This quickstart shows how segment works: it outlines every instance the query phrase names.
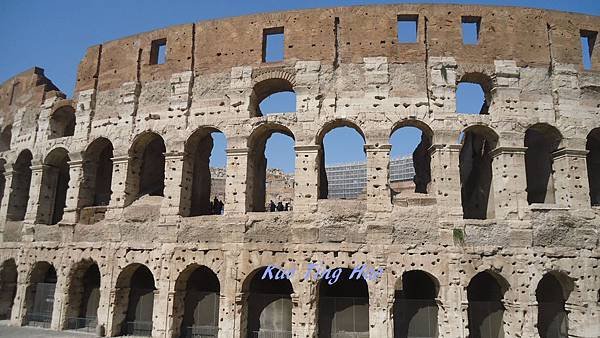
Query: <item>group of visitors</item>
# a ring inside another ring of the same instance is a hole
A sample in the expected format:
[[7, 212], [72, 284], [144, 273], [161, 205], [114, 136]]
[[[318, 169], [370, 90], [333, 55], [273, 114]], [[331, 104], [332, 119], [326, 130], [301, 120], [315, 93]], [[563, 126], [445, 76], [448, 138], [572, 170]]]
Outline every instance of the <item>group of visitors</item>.
[[211, 214], [215, 215], [219, 215], [223, 213], [223, 211], [224, 203], [215, 196], [213, 201], [210, 202], [210, 206]]
[[270, 212], [281, 211], [291, 211], [292, 209], [292, 207], [288, 201], [287, 203], [286, 201], [285, 206], [280, 200], [276, 205], [273, 200], [270, 200], [269, 206], [269, 210]]

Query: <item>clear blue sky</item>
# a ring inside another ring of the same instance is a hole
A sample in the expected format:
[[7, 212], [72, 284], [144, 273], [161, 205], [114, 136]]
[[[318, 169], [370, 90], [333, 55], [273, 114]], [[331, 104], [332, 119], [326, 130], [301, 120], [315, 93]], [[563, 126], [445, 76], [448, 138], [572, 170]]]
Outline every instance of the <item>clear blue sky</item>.
[[[77, 66], [89, 46], [129, 35], [182, 23], [190, 23], [202, 20], [256, 13], [305, 8], [343, 6], [382, 3], [402, 3], [402, 1], [315, 0], [205, 1], [162, 0], [150, 1], [132, 0], [78, 1], [72, 0], [58, 1], [36, 0], [27, 1], [17, 0], [0, 0], [0, 36], [4, 37], [0, 61], [0, 83], [20, 72], [35, 66], [44, 68], [47, 76], [70, 97], [76, 78]], [[454, 3], [523, 6], [600, 15], [600, 0], [529, 0], [519, 1], [513, 0], [495, 1], [489, 0], [469, 1], [431, 1], [412, 1], [422, 3]], [[362, 151], [348, 151], [348, 149], [362, 148], [362, 137], [347, 132], [334, 130], [340, 134], [338, 147], [326, 139], [327, 161], [331, 163], [358, 161], [364, 158]], [[269, 144], [268, 155], [270, 165], [290, 171], [290, 161], [293, 169], [293, 155], [280, 153], [281, 149], [270, 151], [272, 147], [285, 148], [286, 143], [275, 137]], [[400, 144], [392, 150], [393, 156], [410, 153], [408, 149], [418, 135], [414, 132], [396, 142]]]

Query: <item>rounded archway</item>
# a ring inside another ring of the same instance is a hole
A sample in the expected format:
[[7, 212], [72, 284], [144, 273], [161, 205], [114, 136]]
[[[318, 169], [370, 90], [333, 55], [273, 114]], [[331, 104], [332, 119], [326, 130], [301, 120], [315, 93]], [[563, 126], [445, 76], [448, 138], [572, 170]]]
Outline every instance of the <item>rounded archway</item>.
[[9, 259], [0, 264], [0, 320], [7, 320], [11, 318], [12, 309], [17, 288], [17, 278], [18, 276], [17, 267], [14, 259]]
[[44, 161], [45, 166], [43, 171], [42, 184], [48, 191], [44, 194], [40, 194], [40, 198], [37, 218], [40, 223], [45, 224], [56, 224], [62, 220], [66, 203], [67, 193], [69, 186], [70, 175], [69, 172], [69, 163], [70, 159], [67, 150], [63, 148], [56, 148], [49, 153]]
[[36, 262], [33, 266], [29, 276], [29, 283], [27, 287], [25, 302], [27, 309], [25, 319], [25, 325], [49, 328], [51, 324], [55, 298], [55, 292], [57, 280], [57, 274], [53, 265], [47, 262]]
[[7, 219], [11, 221], [20, 221], [24, 219], [29, 201], [29, 192], [31, 183], [32, 171], [31, 172], [32, 153], [26, 149], [19, 153], [19, 155], [13, 167], [13, 174], [8, 204]]
[[536, 300], [538, 304], [537, 328], [540, 338], [564, 338], [568, 337], [568, 313], [565, 308], [565, 304], [572, 289], [573, 288], [563, 284], [572, 284], [569, 278], [563, 274], [558, 272], [550, 272], [545, 274], [539, 282], [536, 289]]
[[600, 128], [595, 128], [588, 134], [587, 138], [586, 149], [588, 152], [586, 161], [590, 192], [590, 198], [592, 206], [600, 205]]
[[137, 263], [133, 263], [124, 268], [119, 275], [116, 285], [113, 325], [113, 334], [148, 336], [152, 336], [153, 320], [154, 298], [156, 289], [153, 275], [149, 268], [144, 265]]
[[113, 144], [107, 139], [102, 137], [93, 141], [86, 149], [84, 157], [84, 175], [86, 183], [80, 196], [83, 206], [107, 206], [110, 202], [112, 191], [111, 187], [112, 183], [112, 174], [113, 166], [112, 162], [113, 152]]
[[269, 78], [259, 81], [254, 85], [250, 105], [250, 113], [252, 117], [267, 115], [273, 113], [279, 113], [296, 112], [296, 95], [293, 88], [293, 84], [289, 79], [281, 77], [283, 78]]
[[423, 194], [427, 194], [429, 186], [431, 182], [431, 158], [429, 150], [432, 143], [433, 132], [427, 124], [417, 120], [404, 120], [394, 125], [390, 137], [390, 143], [392, 147], [390, 154], [390, 163], [389, 167], [390, 187], [393, 193], [401, 195], [402, 193], [411, 192]]
[[557, 150], [562, 139], [560, 132], [554, 127], [547, 124], [539, 123], [528, 128], [525, 134], [524, 144], [526, 148], [525, 157], [527, 192], [527, 199], [529, 204], [536, 203], [555, 203], [555, 193], [553, 173], [553, 152]]
[[53, 112], [50, 117], [49, 126], [49, 134], [48, 138], [51, 139], [70, 136], [74, 136], [75, 124], [76, 124], [75, 109], [70, 105], [62, 105]]
[[417, 270], [412, 270], [404, 273], [396, 285], [393, 309], [394, 333], [394, 338], [405, 338], [414, 337], [433, 338], [438, 336], [438, 306], [436, 300], [439, 288], [437, 280], [426, 272]]
[[502, 277], [491, 271], [483, 271], [474, 276], [467, 286], [468, 311], [468, 318], [469, 338], [504, 337], [505, 335], [503, 325], [504, 308], [503, 301], [504, 295], [508, 288], [508, 284]]
[[68, 298], [64, 327], [68, 329], [95, 332], [97, 324], [99, 302], [100, 298], [100, 290], [101, 276], [98, 265], [93, 261], [89, 260], [85, 260], [78, 263], [73, 267], [69, 277]]
[[130, 180], [127, 184], [129, 192], [128, 199], [126, 205], [130, 204], [137, 199], [145, 195], [154, 196], [164, 196], [165, 179], [165, 154], [166, 148], [163, 138], [159, 135], [153, 132], [146, 132], [137, 136], [132, 145], [129, 151], [130, 158], [129, 163]]

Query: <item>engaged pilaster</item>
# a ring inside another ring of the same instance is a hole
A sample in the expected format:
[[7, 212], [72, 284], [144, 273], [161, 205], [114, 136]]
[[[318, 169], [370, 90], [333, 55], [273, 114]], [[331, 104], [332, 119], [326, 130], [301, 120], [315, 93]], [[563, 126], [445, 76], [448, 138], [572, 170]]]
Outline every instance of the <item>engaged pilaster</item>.
[[383, 212], [390, 211], [392, 207], [391, 200], [391, 196], [389, 184], [389, 168], [391, 144], [369, 144], [364, 146], [367, 156], [367, 210], [373, 212]]
[[240, 149], [226, 149], [227, 162], [226, 175], [225, 200], [224, 213], [229, 214], [244, 213], [246, 210], [246, 206], [248, 203], [246, 193], [246, 181], [248, 161], [248, 148], [242, 148]]
[[318, 179], [319, 171], [317, 161], [321, 146], [319, 145], [303, 145], [294, 147], [296, 156], [295, 161], [294, 188], [293, 210], [300, 212], [315, 212], [317, 208], [318, 190]]
[[589, 192], [589, 184], [586, 163], [587, 150], [579, 149], [569, 149], [563, 148], [553, 153], [553, 160], [556, 195], [556, 200], [558, 204], [571, 208], [588, 208], [591, 204]]

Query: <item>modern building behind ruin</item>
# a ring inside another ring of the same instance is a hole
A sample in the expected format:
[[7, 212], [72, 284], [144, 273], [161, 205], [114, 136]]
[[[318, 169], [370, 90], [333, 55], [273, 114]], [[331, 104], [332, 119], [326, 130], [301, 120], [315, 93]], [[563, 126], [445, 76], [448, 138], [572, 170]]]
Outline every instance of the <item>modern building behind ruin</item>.
[[[388, 5], [270, 13], [174, 26], [90, 47], [80, 64], [74, 97], [68, 100], [37, 67], [8, 79], [0, 88], [0, 107], [4, 194], [0, 206], [1, 261], [0, 315], [14, 325], [42, 325], [57, 330], [103, 327], [107, 336], [135, 333], [160, 337], [314, 337], [600, 337], [600, 56], [598, 48], [599, 17], [523, 8], [432, 5]], [[325, 134], [339, 126], [351, 126], [363, 136], [367, 162], [367, 192], [365, 200], [328, 200], [322, 141]], [[265, 213], [265, 140], [276, 131], [293, 137], [295, 145], [293, 212]], [[419, 127], [425, 136], [418, 150], [416, 193], [400, 201], [392, 197], [388, 181], [391, 132], [407, 126]], [[228, 139], [224, 215], [208, 215], [210, 132], [222, 131]], [[379, 280], [348, 279], [348, 270], [337, 283], [303, 280], [300, 272], [311, 262], [347, 270], [364, 264], [385, 271]], [[480, 115], [457, 114], [455, 88], [465, 82], [480, 84], [486, 99]], [[296, 111], [263, 116], [257, 106], [269, 94], [293, 90], [297, 99]], [[285, 34], [284, 60], [272, 62], [263, 58], [270, 34]], [[268, 264], [300, 270], [291, 280], [261, 280]], [[401, 43], [397, 38], [397, 22], [416, 24], [416, 41]], [[463, 45], [461, 23], [477, 25], [477, 43]], [[156, 53], [166, 48], [166, 61], [161, 64]]]

